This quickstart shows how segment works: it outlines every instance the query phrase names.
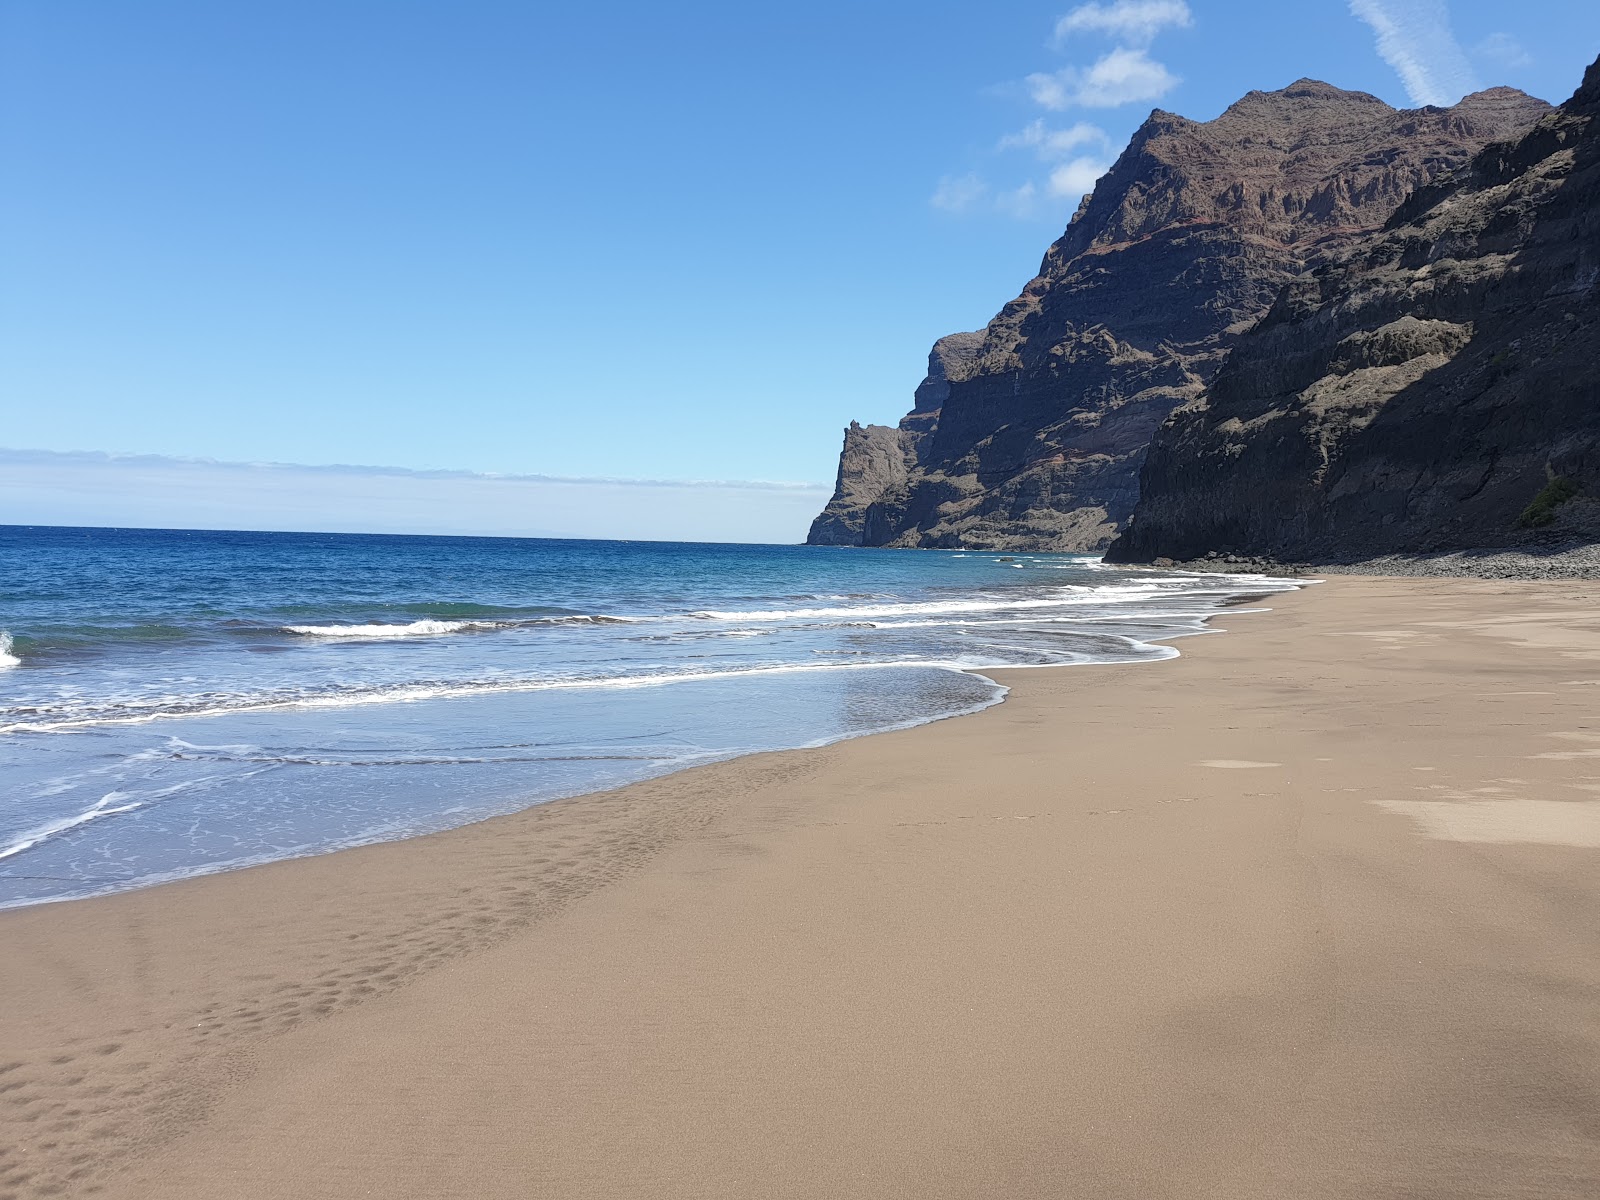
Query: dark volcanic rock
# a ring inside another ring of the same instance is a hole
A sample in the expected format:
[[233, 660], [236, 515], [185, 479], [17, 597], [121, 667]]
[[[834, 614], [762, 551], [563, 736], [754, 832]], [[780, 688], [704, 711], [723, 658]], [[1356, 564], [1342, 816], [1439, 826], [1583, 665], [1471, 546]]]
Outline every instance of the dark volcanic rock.
[[[1485, 148], [1460, 175], [1418, 191], [1380, 232], [1286, 287], [1258, 328], [1242, 340], [1206, 395], [1173, 415], [1150, 451], [1134, 523], [1111, 550], [1115, 560], [1185, 559], [1213, 551], [1308, 561], [1352, 561], [1380, 555], [1600, 540], [1600, 343], [1600, 67], [1597, 62], [1574, 97], [1520, 138]], [[1556, 508], [1547, 529], [1530, 531], [1518, 518], [1547, 483], [1560, 477], [1580, 494]]]
[[863, 426], [853, 420], [845, 433], [833, 498], [811, 524], [807, 540], [810, 545], [861, 545], [864, 519], [869, 505], [886, 493], [904, 489], [910, 463], [905, 435], [896, 427], [876, 425]]
[[[811, 526], [807, 545], [876, 545], [882, 542], [864, 538], [869, 507], [888, 498], [904, 498], [919, 453], [936, 428], [941, 409], [950, 395], [952, 383], [967, 378], [984, 337], [982, 332], [952, 334], [938, 340], [929, 355], [928, 374], [915, 391], [913, 410], [895, 427], [852, 424], [847, 428], [833, 497]], [[874, 529], [882, 525], [882, 509], [874, 515]]]
[[1549, 106], [1508, 88], [1479, 93], [1448, 109], [1394, 110], [1374, 97], [1305, 79], [1277, 93], [1252, 92], [1210, 123], [1157, 111], [1148, 119], [1045, 257], [1039, 275], [980, 333], [941, 340], [912, 413], [898, 427], [905, 473], [894, 470], [887, 426], [847, 434], [838, 491], [809, 540], [837, 544], [1072, 550], [1104, 548], [1127, 519], [1138, 496], [1138, 472], [1150, 440], [1173, 408], [1198, 397], [1237, 338], [1261, 318], [1287, 281], [1379, 227], [1411, 191], [1463, 165], [1486, 143], [1525, 131]]

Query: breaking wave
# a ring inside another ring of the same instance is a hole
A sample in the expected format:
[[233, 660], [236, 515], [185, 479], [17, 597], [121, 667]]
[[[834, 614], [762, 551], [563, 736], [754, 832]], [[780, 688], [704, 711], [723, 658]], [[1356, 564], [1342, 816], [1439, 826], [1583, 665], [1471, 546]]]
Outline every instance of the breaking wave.
[[845, 607], [739, 610], [699, 610], [688, 615], [699, 620], [755, 621], [781, 621], [838, 618], [868, 621], [872, 618], [923, 615], [985, 614], [1006, 611], [1027, 611], [1072, 608], [1088, 604], [1135, 603], [1169, 594], [1169, 590], [1158, 586], [1130, 586], [1126, 587], [1065, 589], [1072, 594], [1045, 598], [990, 598], [859, 605]]
[[632, 623], [630, 618], [600, 615], [578, 614], [565, 616], [512, 620], [452, 620], [422, 619], [407, 623], [377, 623], [310, 625], [294, 625], [281, 627], [283, 632], [304, 636], [328, 638], [375, 639], [441, 636], [461, 632], [483, 632], [496, 630], [545, 626], [593, 625]]
[[[77, 706], [70, 703], [28, 711], [13, 709], [11, 715], [21, 718], [0, 726], [0, 733], [58, 733], [91, 726], [140, 724], [164, 718], [191, 718], [288, 709], [341, 708], [487, 695], [544, 691], [646, 688], [668, 684], [827, 671], [918, 667], [967, 672], [996, 664], [984, 659], [949, 660], [914, 659], [843, 664], [800, 662], [737, 666], [718, 669], [687, 667], [675, 670], [562, 678], [507, 678], [452, 681], [424, 681], [364, 686], [340, 686], [230, 695], [210, 694], [193, 697], [161, 697]], [[1166, 647], [1152, 647], [1159, 655]]]
[[285, 632], [307, 636], [334, 638], [381, 638], [435, 636], [457, 632], [475, 627], [494, 628], [494, 622], [446, 621], [424, 619], [405, 624], [355, 624], [284, 626]]

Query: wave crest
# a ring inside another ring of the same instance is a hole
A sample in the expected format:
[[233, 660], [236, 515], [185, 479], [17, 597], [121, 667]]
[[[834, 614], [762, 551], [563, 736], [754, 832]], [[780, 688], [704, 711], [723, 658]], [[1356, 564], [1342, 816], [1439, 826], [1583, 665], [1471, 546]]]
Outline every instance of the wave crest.
[[740, 621], [779, 621], [839, 618], [869, 621], [873, 618], [935, 614], [970, 614], [979, 615], [1008, 611], [1024, 611], [1069, 608], [1093, 604], [1134, 603], [1170, 594], [1173, 590], [1157, 585], [1094, 588], [1066, 587], [1059, 596], [1043, 598], [995, 597], [965, 600], [943, 600], [834, 607], [752, 610], [698, 610], [687, 615], [699, 620]]
[[385, 638], [427, 636], [436, 636], [456, 632], [478, 624], [488, 627], [493, 623], [462, 621], [445, 621], [425, 619], [403, 624], [361, 624], [285, 626], [283, 631], [299, 635], [332, 638]]
[[432, 637], [461, 632], [480, 632], [506, 629], [548, 626], [574, 626], [630, 623], [630, 618], [599, 615], [578, 614], [566, 616], [536, 618], [523, 620], [451, 620], [423, 619], [407, 623], [330, 624], [326, 625], [292, 625], [282, 627], [283, 632], [304, 636], [328, 638], [377, 639], [413, 637]]
[[21, 659], [13, 653], [13, 640], [9, 632], [0, 631], [0, 669], [12, 667], [21, 665]]

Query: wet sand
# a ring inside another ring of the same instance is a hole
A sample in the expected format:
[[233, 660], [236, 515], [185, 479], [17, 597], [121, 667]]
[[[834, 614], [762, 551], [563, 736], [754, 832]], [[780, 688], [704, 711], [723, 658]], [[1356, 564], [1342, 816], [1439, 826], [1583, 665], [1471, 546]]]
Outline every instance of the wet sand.
[[1082, 1197], [1103, 1200], [1588, 1197], [1600, 1194], [1600, 583], [1345, 578], [1216, 618], [1228, 635], [1185, 639], [1175, 662], [996, 673], [1014, 691], [1004, 705], [967, 717], [814, 750], [755, 756], [418, 839], [85, 901], [0, 913], [0, 1196], [146, 1197]]

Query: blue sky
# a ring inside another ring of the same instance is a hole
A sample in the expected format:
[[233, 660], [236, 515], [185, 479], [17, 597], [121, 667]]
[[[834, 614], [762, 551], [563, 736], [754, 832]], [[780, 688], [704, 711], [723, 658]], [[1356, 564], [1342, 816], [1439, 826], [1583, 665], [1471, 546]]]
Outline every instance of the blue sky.
[[[0, 394], [6, 398], [0, 444], [14, 449], [393, 468], [397, 488], [417, 470], [574, 478], [827, 483], [847, 420], [892, 422], [905, 410], [935, 336], [981, 326], [1030, 276], [1085, 189], [1153, 106], [1206, 120], [1244, 92], [1314, 76], [1408, 106], [1503, 82], [1559, 102], [1600, 50], [1600, 5], [1558, 2], [1102, 0], [1098, 3], [529, 4], [463, 0], [246, 4], [0, 0]], [[285, 525], [303, 505], [245, 509], [174, 464], [177, 492], [113, 457], [42, 455], [5, 459], [0, 521], [115, 522], [143, 512], [190, 512], [189, 523]], [[805, 527], [796, 490], [685, 488], [684, 536], [799, 538]], [[522, 483], [433, 494], [429, 531], [484, 532], [584, 532]], [[330, 491], [317, 528], [388, 528], [407, 506], [373, 497], [369, 474], [352, 472], [346, 506]], [[638, 490], [594, 492], [589, 534], [644, 537]]]

